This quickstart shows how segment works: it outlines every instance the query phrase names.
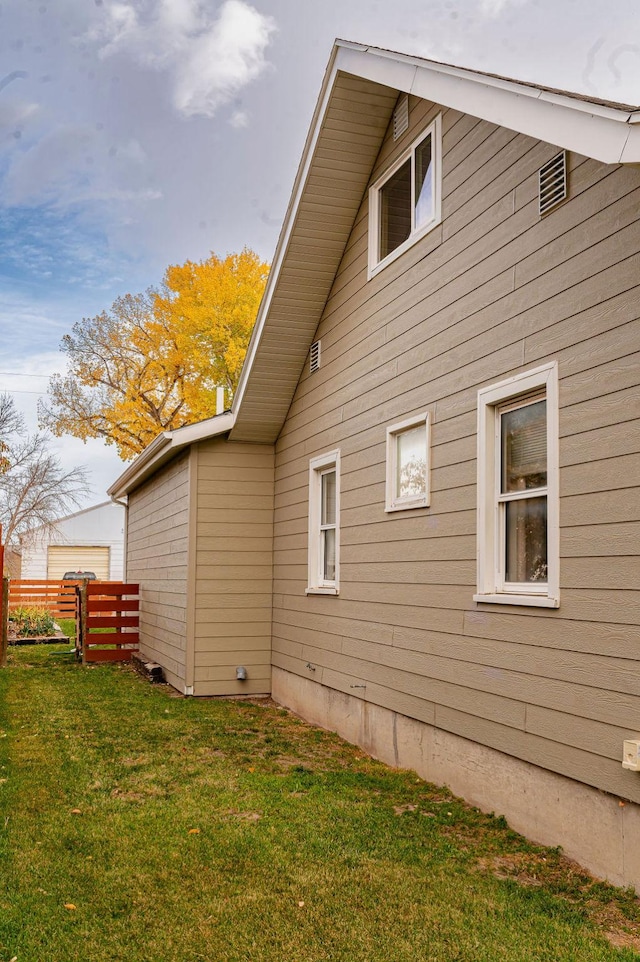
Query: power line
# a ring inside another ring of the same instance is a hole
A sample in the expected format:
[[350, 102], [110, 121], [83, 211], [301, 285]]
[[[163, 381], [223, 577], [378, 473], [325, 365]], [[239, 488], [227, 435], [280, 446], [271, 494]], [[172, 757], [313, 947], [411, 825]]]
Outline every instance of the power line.
[[24, 373], [0, 371], [0, 376], [25, 377], [39, 378], [43, 378], [50, 379], [50, 375]]
[[14, 390], [8, 389], [0, 390], [0, 394], [4, 393], [13, 395], [14, 394], [26, 394], [40, 396], [46, 396], [47, 392], [40, 391], [36, 391], [20, 390], [21, 389]]

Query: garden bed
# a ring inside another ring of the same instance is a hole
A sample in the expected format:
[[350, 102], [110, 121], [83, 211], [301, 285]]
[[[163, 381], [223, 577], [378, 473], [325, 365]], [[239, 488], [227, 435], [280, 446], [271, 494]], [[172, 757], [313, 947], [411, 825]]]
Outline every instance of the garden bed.
[[18, 636], [9, 629], [8, 640], [9, 645], [58, 644], [66, 639], [66, 635], [61, 630], [53, 634], [33, 636]]
[[9, 645], [26, 645], [59, 643], [65, 640], [68, 636], [57, 623], [48, 610], [38, 606], [21, 606], [9, 611], [8, 632], [7, 638]]

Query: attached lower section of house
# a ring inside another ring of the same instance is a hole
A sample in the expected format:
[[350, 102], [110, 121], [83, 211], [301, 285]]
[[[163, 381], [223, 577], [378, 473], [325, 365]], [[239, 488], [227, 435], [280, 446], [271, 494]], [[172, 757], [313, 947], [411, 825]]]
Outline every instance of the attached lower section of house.
[[601, 877], [640, 886], [640, 111], [340, 41], [330, 61], [232, 412], [159, 436], [108, 492], [128, 501], [127, 578], [141, 584], [141, 647], [180, 692], [195, 695], [266, 695], [394, 765], [409, 767], [485, 809], [505, 814], [514, 828], [543, 843], [558, 845]]
[[[163, 666], [167, 680], [181, 692], [203, 696], [270, 693], [271, 683], [271, 649], [274, 458], [273, 447], [226, 443], [218, 438], [191, 444], [145, 485], [129, 495], [129, 509], [127, 578], [141, 585], [141, 649], [146, 656]], [[246, 681], [236, 679], [239, 667], [245, 668]]]

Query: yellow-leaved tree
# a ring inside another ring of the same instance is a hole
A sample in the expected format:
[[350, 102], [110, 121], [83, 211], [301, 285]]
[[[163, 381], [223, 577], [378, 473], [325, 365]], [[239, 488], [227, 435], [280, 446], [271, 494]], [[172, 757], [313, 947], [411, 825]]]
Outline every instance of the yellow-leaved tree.
[[270, 268], [252, 251], [247, 249], [220, 259], [214, 253], [206, 260], [167, 268], [161, 289], [117, 298], [110, 310], [75, 324], [72, 333], [64, 336], [61, 347], [68, 360], [68, 372], [52, 377], [47, 398], [39, 407], [40, 424], [59, 435], [70, 434], [83, 439], [99, 437], [116, 446], [124, 461], [141, 452], [159, 433], [212, 416], [215, 412], [217, 387], [225, 388], [225, 401], [228, 407], [236, 387]]

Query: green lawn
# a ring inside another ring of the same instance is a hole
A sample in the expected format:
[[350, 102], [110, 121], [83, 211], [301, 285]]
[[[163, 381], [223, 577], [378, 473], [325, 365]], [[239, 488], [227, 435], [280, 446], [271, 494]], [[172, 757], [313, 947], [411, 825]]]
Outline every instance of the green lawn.
[[640, 946], [640, 912], [634, 896], [592, 881], [552, 851], [534, 847], [508, 829], [502, 819], [483, 815], [411, 774], [388, 769], [332, 735], [315, 730], [272, 704], [172, 698], [168, 688], [151, 686], [126, 668], [77, 666], [66, 645], [13, 648], [8, 669], [0, 672], [0, 962], [163, 962], [203, 960], [210, 962], [459, 962], [640, 960], [630, 946]]

